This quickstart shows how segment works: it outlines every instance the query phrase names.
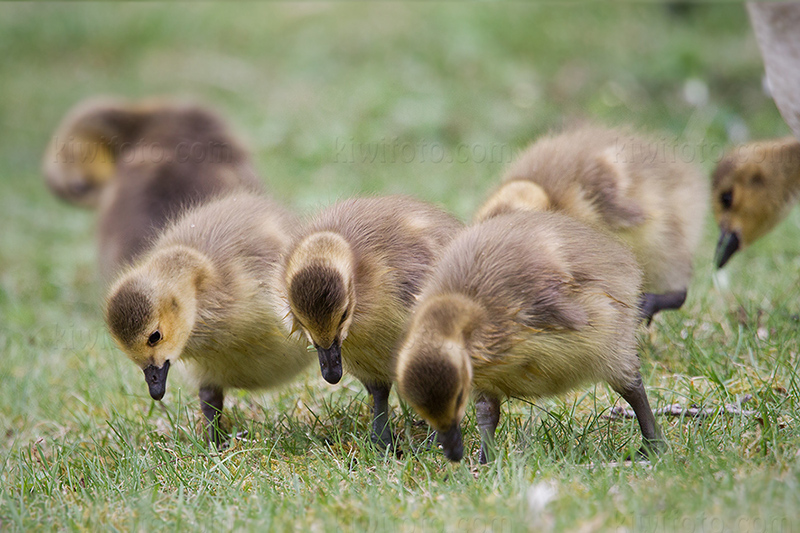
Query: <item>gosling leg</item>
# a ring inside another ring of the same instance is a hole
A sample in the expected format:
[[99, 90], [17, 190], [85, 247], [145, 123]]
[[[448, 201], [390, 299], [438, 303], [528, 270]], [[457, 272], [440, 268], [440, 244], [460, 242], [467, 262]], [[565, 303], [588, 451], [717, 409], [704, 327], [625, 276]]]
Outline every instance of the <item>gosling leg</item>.
[[490, 460], [494, 460], [495, 434], [498, 425], [500, 416], [500, 400], [496, 397], [485, 395], [481, 395], [476, 401], [476, 416], [481, 438], [481, 447], [479, 457], [479, 464], [485, 464]]
[[646, 458], [651, 455], [657, 455], [664, 447], [664, 440], [661, 431], [656, 422], [649, 403], [642, 381], [641, 375], [637, 372], [635, 378], [628, 386], [623, 389], [617, 389], [617, 391], [633, 409], [639, 423], [643, 438], [643, 444], [638, 453], [639, 456]]
[[224, 441], [224, 436], [219, 424], [224, 402], [224, 394], [221, 388], [210, 386], [202, 386], [199, 391], [199, 397], [201, 404], [201, 409], [206, 421], [206, 425], [208, 433], [208, 440], [213, 443], [218, 450]]
[[673, 309], [679, 309], [684, 304], [687, 297], [687, 290], [675, 291], [661, 294], [643, 293], [640, 298], [639, 308], [640, 310], [640, 318], [649, 326], [655, 314], [662, 310]]
[[372, 395], [374, 404], [373, 413], [373, 421], [371, 435], [371, 440], [379, 449], [384, 450], [388, 448], [393, 450], [393, 445], [392, 432], [389, 424], [388, 413], [388, 400], [391, 388], [391, 384], [375, 384], [373, 385], [365, 384], [367, 391]]

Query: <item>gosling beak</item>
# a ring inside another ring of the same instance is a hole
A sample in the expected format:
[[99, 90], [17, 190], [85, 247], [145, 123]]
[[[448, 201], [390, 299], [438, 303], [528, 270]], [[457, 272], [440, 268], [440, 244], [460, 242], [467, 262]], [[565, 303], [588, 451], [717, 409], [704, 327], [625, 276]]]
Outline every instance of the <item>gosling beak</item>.
[[441, 444], [445, 457], [453, 462], [459, 462], [463, 456], [463, 448], [462, 435], [459, 424], [456, 422], [445, 432], [438, 432], [437, 437], [438, 442]]
[[333, 342], [329, 348], [325, 349], [315, 345], [317, 349], [321, 372], [324, 379], [331, 384], [335, 384], [339, 382], [343, 374], [341, 358], [341, 347], [337, 342]]
[[155, 400], [161, 400], [165, 394], [167, 374], [170, 366], [169, 360], [167, 360], [161, 368], [159, 368], [153, 365], [149, 365], [143, 369], [146, 381], [148, 385], [151, 397]]
[[715, 256], [715, 262], [718, 268], [722, 268], [736, 251], [740, 248], [740, 243], [738, 235], [734, 232], [722, 230], [717, 244]]

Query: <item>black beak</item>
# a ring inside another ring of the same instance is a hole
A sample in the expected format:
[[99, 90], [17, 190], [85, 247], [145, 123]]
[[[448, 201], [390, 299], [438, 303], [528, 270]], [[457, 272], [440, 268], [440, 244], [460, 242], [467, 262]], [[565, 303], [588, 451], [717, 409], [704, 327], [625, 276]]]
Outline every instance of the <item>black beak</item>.
[[161, 368], [159, 368], [153, 365], [148, 365], [144, 370], [145, 379], [148, 385], [151, 397], [155, 400], [161, 400], [165, 393], [167, 376], [170, 365], [170, 363], [168, 359]]
[[463, 456], [463, 449], [462, 434], [458, 423], [454, 423], [446, 432], [437, 432], [437, 440], [441, 445], [446, 458], [453, 462], [459, 462]]
[[740, 248], [740, 242], [738, 236], [735, 232], [731, 232], [724, 230], [722, 230], [717, 244], [715, 256], [715, 262], [718, 268], [722, 268], [736, 251]]
[[341, 358], [341, 347], [338, 343], [334, 341], [328, 350], [315, 345], [317, 349], [321, 372], [324, 379], [331, 384], [335, 384], [339, 382], [343, 374]]

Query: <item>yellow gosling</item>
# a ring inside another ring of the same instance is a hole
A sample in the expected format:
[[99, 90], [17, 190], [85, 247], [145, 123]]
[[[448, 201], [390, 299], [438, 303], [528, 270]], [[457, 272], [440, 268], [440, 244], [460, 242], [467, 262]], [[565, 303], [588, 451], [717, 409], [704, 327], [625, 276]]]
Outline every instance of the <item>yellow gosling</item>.
[[198, 385], [202, 409], [212, 442], [220, 445], [222, 437], [218, 421], [223, 408], [224, 392], [227, 388], [258, 389], [275, 387], [293, 378], [314, 359], [304, 342], [289, 338], [283, 328], [278, 286], [280, 266], [293, 238], [297, 222], [290, 214], [268, 199], [250, 193], [236, 193], [187, 212], [164, 232], [147, 254], [120, 276], [109, 291], [106, 309], [106, 321], [113, 338], [129, 358], [143, 370], [150, 394], [157, 401], [165, 395], [168, 370], [178, 361], [182, 361]]
[[559, 211], [616, 235], [631, 247], [644, 273], [643, 294], [640, 304], [642, 318], [648, 321], [660, 310], [680, 308], [685, 301], [692, 272], [693, 256], [702, 234], [703, 222], [707, 208], [708, 184], [693, 166], [683, 162], [670, 147], [659, 141], [632, 134], [625, 129], [611, 129], [594, 126], [585, 126], [561, 134], [546, 136], [533, 143], [507, 170], [502, 184], [477, 212], [476, 220], [481, 221], [510, 211]]
[[465, 230], [448, 246], [423, 289], [398, 356], [395, 374], [399, 393], [437, 432], [447, 458], [457, 462], [464, 456], [460, 425], [470, 395], [476, 398], [477, 420], [482, 437], [480, 462], [487, 463], [499, 418], [501, 399], [512, 397], [538, 398], [560, 394], [585, 384], [605, 380], [635, 409], [645, 441], [641, 453], [657, 452], [662, 440], [641, 381], [635, 334], [638, 321], [637, 302], [642, 274], [631, 252], [614, 238], [560, 213], [540, 212], [499, 215]]
[[407, 316], [432, 265], [444, 247], [461, 227], [460, 223], [448, 214], [433, 206], [404, 196], [347, 199], [321, 212], [301, 234], [288, 257], [282, 279], [286, 297], [288, 326], [294, 331], [300, 330], [317, 349], [322, 377], [332, 384], [338, 383], [345, 368], [364, 384], [374, 401], [372, 440], [380, 447], [392, 447], [392, 434], [388, 420], [388, 398], [391, 387], [393, 359]]

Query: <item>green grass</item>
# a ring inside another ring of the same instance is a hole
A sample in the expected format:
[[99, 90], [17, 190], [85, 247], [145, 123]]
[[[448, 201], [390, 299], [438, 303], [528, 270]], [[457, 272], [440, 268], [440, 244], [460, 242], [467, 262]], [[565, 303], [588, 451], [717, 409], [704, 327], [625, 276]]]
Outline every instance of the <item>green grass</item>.
[[[503, 405], [497, 460], [487, 467], [475, 464], [478, 439], [472, 411], [465, 422], [468, 455], [462, 465], [449, 465], [437, 450], [425, 450], [426, 427], [392, 394], [393, 418], [406, 454], [400, 459], [381, 457], [367, 443], [369, 400], [359, 383], [347, 378], [336, 388], [323, 383], [315, 368], [286, 389], [264, 394], [231, 393], [226, 401], [227, 424], [249, 435], [222, 453], [212, 453], [198, 437], [199, 411], [194, 389], [175, 372], [163, 404], [151, 401], [141, 374], [112, 344], [101, 321], [102, 288], [95, 268], [94, 215], [60, 203], [45, 190], [38, 169], [43, 149], [62, 115], [77, 101], [97, 93], [136, 97], [167, 93], [196, 97], [220, 109], [250, 143], [265, 181], [275, 196], [304, 213], [354, 193], [406, 192], [440, 203], [467, 220], [512, 154], [549, 128], [580, 118], [634, 126], [721, 149], [740, 139], [785, 135], [788, 130], [761, 88], [761, 61], [741, 5], [703, 5], [680, 19], [656, 4], [356, 3], [320, 4], [69, 4], [59, 5], [1, 4], [0, 14], [0, 355], [0, 530], [297, 529], [399, 531], [515, 531], [528, 529], [646, 531], [795, 531], [800, 529], [800, 435], [797, 430], [800, 239], [798, 213], [716, 275], [710, 265], [716, 233], [709, 218], [688, 303], [682, 311], [662, 314], [642, 336], [643, 373], [654, 408], [673, 403], [716, 407], [750, 394], [758, 417], [713, 416], [703, 421], [660, 418], [670, 449], [655, 465], [608, 465], [640, 442], [636, 422], [606, 419], [611, 407], [623, 403], [603, 385], [531, 404], [516, 400]], [[708, 85], [709, 101], [695, 108], [683, 99], [683, 85], [692, 78]], [[361, 155], [378, 145], [396, 157]], [[550, 491], [552, 499], [541, 509], [534, 495]], [[696, 161], [709, 173], [715, 163], [710, 155]]]

